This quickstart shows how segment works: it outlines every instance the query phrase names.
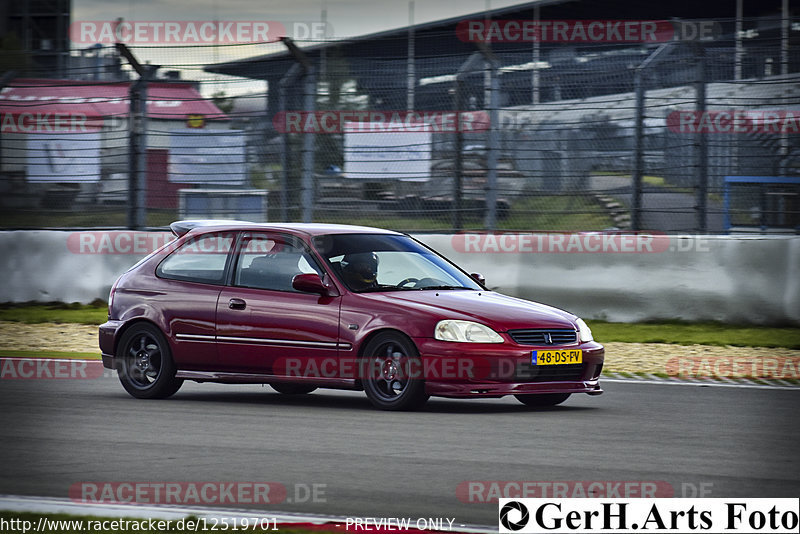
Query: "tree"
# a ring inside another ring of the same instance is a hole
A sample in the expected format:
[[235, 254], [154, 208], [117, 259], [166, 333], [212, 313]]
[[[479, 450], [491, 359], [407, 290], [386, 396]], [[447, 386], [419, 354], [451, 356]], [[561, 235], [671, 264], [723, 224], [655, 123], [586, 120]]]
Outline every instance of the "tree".
[[224, 113], [230, 113], [234, 106], [234, 100], [226, 95], [225, 90], [221, 90], [212, 94], [212, 100], [215, 105]]
[[28, 74], [32, 71], [35, 64], [30, 53], [24, 49], [16, 32], [10, 31], [0, 38], [0, 73], [13, 70], [22, 75]]

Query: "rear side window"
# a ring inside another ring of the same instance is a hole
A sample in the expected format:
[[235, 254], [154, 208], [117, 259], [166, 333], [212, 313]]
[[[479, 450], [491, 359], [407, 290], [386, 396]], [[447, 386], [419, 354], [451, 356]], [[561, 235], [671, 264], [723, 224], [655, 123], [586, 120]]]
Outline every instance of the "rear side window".
[[234, 234], [226, 233], [213, 233], [189, 238], [157, 266], [156, 275], [163, 278], [214, 284], [220, 284], [224, 283], [227, 262], [230, 251], [234, 242]]

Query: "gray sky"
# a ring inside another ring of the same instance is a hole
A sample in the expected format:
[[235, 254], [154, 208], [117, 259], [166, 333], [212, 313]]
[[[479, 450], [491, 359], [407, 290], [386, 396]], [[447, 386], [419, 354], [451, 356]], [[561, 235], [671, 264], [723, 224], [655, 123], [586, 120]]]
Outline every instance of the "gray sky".
[[[130, 21], [215, 20], [298, 21], [319, 21], [323, 7], [327, 9], [328, 21], [337, 37], [357, 35], [406, 26], [409, 19], [409, 2], [401, 0], [297, 0], [272, 1], [240, 0], [73, 0], [72, 20], [114, 20], [120, 16]], [[487, 7], [487, 0], [415, 0], [414, 19], [417, 23], [430, 21], [483, 11]], [[490, 0], [488, 4], [492, 9], [523, 3], [519, 0]]]
[[[355, 36], [407, 26], [409, 22], [409, 2], [405, 0], [196, 0], [72, 0], [72, 24], [84, 21], [112, 22], [121, 17], [127, 22], [194, 21], [278, 21], [288, 28], [292, 22], [308, 23], [319, 22], [325, 9], [330, 30], [329, 37], [338, 38]], [[282, 44], [243, 46], [204, 46], [185, 48], [153, 48], [135, 47], [134, 51], [140, 61], [162, 65], [164, 70], [181, 70], [183, 78], [202, 81], [201, 91], [207, 96], [220, 89], [230, 95], [265, 91], [264, 82], [252, 82], [204, 73], [202, 67], [209, 64], [240, 59], [282, 50]], [[414, 5], [414, 23], [422, 23], [474, 13], [524, 3], [519, 0], [415, 0]], [[86, 44], [72, 44], [84, 48]]]

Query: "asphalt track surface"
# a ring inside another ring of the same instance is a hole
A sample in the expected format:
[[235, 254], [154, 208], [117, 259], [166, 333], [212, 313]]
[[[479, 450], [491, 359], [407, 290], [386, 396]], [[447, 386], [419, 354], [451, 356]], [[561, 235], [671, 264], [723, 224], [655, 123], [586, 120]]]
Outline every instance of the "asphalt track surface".
[[[0, 380], [0, 455], [0, 493], [68, 498], [70, 485], [87, 481], [102, 482], [249, 481], [281, 483], [287, 487], [289, 500], [269, 506], [254, 505], [259, 509], [359, 517], [456, 518], [456, 524], [497, 525], [497, 504], [461, 502], [456, 490], [463, 481], [662, 481], [671, 484], [677, 497], [704, 488], [708, 497], [795, 497], [800, 494], [799, 428], [797, 422], [799, 391], [623, 383], [607, 383], [602, 397], [573, 396], [562, 407], [530, 410], [511, 397], [483, 400], [432, 399], [421, 413], [391, 413], [374, 410], [362, 393], [320, 390], [304, 397], [285, 397], [266, 387], [186, 383], [174, 398], [163, 401], [140, 401], [128, 396], [114, 377], [89, 380]], [[312, 483], [325, 492], [314, 502], [294, 502]]]
[[[694, 232], [698, 230], [697, 216], [695, 208], [696, 202], [694, 195], [688, 193], [676, 192], [659, 188], [645, 187], [642, 193], [642, 228], [649, 230], [667, 232]], [[706, 231], [710, 233], [725, 233], [725, 229], [722, 203], [710, 198], [707, 203]], [[623, 202], [629, 208], [632, 203], [632, 192], [630, 187], [612, 191], [608, 193]]]

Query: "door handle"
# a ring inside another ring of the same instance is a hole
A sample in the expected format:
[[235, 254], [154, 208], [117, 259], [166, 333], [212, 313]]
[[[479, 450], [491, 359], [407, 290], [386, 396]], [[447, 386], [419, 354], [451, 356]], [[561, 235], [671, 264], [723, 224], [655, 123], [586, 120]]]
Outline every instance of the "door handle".
[[229, 308], [231, 309], [242, 310], [246, 308], [246, 303], [243, 299], [237, 298], [231, 298], [229, 301]]

